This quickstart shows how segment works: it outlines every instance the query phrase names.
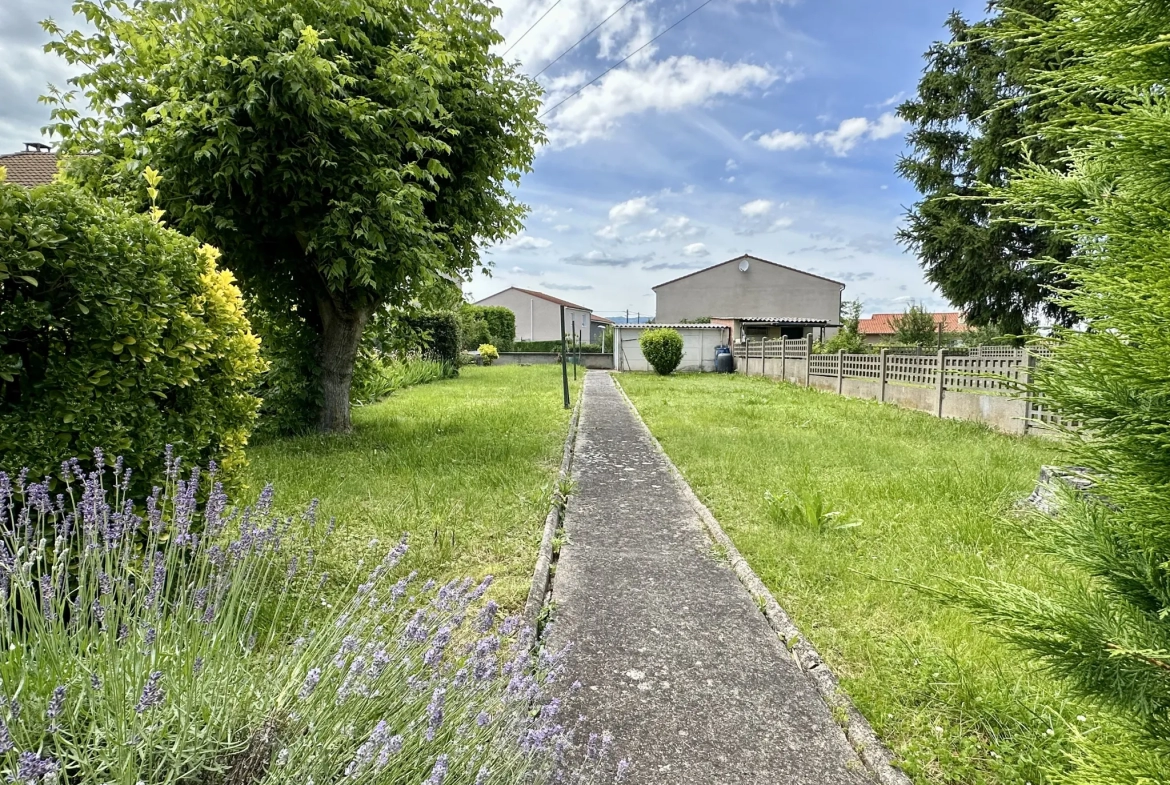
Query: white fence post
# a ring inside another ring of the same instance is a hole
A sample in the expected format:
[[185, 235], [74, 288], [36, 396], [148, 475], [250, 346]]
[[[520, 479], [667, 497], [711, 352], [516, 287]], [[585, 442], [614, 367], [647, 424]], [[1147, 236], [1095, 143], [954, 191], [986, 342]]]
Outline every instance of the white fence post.
[[943, 402], [945, 386], [945, 357], [944, 350], [939, 349], [937, 353], [937, 371], [938, 375], [937, 382], [937, 416], [941, 418], [943, 415]]
[[879, 377], [880, 381], [879, 400], [883, 404], [886, 400], [887, 376], [888, 350], [884, 348], [880, 350], [880, 368]]

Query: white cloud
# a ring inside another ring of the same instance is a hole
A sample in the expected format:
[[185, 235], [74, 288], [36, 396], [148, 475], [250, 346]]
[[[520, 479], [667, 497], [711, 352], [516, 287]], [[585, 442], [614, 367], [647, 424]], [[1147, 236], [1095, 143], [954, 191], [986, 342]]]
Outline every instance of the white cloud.
[[[745, 94], [754, 89], [767, 87], [781, 77], [774, 68], [741, 62], [731, 63], [716, 59], [703, 60], [686, 55], [615, 70], [565, 103], [552, 114], [548, 121], [550, 141], [554, 147], [567, 147], [605, 136], [625, 117], [650, 111], [671, 112], [707, 104], [719, 97]], [[560, 89], [550, 86], [545, 105], [552, 108], [568, 96], [576, 86]]]
[[769, 150], [786, 150], [801, 149], [807, 147], [811, 142], [809, 135], [790, 131], [782, 131], [776, 130], [758, 137], [757, 143]]
[[[535, 30], [520, 41], [520, 36], [548, 10], [549, 3], [544, 0], [500, 0], [495, 4], [503, 11], [497, 25], [506, 41], [497, 47], [499, 53], [515, 45], [506, 58], [510, 60], [519, 59], [525, 66], [525, 72], [535, 73], [568, 48], [583, 35], [620, 7], [625, 0], [576, 0], [572, 3], [564, 3]], [[644, 4], [636, 3], [607, 21], [596, 38], [599, 45], [598, 57], [608, 60], [630, 48], [633, 42], [646, 40], [652, 36], [651, 21]]]
[[552, 245], [551, 241], [547, 239], [521, 234], [502, 243], [499, 247], [503, 250], [513, 250], [522, 251], [543, 249]]
[[646, 262], [655, 257], [653, 253], [634, 256], [614, 256], [604, 251], [594, 250], [583, 254], [578, 253], [562, 258], [565, 262], [572, 265], [602, 267], [623, 267], [640, 262]]
[[740, 208], [741, 215], [751, 218], [758, 217], [769, 213], [775, 205], [773, 202], [765, 199], [757, 199], [744, 204]]
[[610, 208], [608, 215], [611, 222], [616, 225], [622, 225], [637, 219], [657, 212], [657, 208], [653, 206], [649, 197], [638, 197], [617, 204]]
[[828, 149], [838, 156], [844, 156], [864, 140], [878, 140], [888, 138], [901, 133], [906, 124], [892, 112], [887, 112], [872, 121], [864, 117], [851, 118], [841, 121], [836, 129], [823, 131], [813, 134], [776, 130], [758, 137], [757, 143], [769, 150], [791, 150], [802, 149], [814, 144]]
[[704, 244], [700, 242], [696, 242], [683, 247], [682, 252], [685, 256], [698, 258], [705, 257], [711, 254]]
[[555, 232], [564, 232], [569, 231], [572, 227], [568, 224], [559, 224], [553, 227]]
[[733, 171], [739, 168], [737, 162], [733, 159], [728, 159], [725, 165], [725, 171]]
[[689, 218], [685, 216], [674, 216], [667, 219], [662, 225], [638, 234], [634, 239], [644, 242], [666, 239], [681, 236], [688, 237], [700, 234], [702, 230], [692, 224]]
[[596, 236], [602, 239], [613, 240], [619, 239], [619, 235], [617, 226], [610, 224], [604, 226], [595, 232], [595, 236]]

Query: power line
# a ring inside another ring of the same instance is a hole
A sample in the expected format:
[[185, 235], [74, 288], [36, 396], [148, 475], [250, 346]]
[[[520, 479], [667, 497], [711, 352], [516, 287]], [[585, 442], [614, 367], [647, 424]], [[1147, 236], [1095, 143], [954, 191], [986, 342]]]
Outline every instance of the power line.
[[538, 115], [538, 119], [542, 118], [552, 112], [615, 69], [666, 34], [713, 1], [714, 0], [703, 0], [705, 1], [654, 37], [589, 81], [578, 88], [572, 93], [550, 108]]
[[579, 39], [567, 49], [546, 65], [532, 77], [534, 79], [540, 76], [552, 66], [572, 51], [607, 22], [635, 0], [627, 0], [627, 1]]
[[559, 5], [562, 0], [556, 0], [532, 25], [527, 28], [521, 36], [517, 39], [503, 52], [502, 56], [506, 56], [513, 49], [553, 10]]

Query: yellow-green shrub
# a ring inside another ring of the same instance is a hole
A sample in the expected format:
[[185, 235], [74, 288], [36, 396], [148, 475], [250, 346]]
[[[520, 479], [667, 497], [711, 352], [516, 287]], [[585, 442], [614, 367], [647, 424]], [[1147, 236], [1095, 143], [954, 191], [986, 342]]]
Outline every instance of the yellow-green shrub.
[[485, 365], [489, 365], [499, 357], [498, 349], [491, 344], [483, 344], [478, 347], [478, 351]]
[[259, 403], [250, 391], [263, 365], [231, 273], [216, 268], [217, 251], [111, 201], [98, 199], [62, 183], [29, 190], [0, 181], [0, 469], [12, 472], [27, 466], [36, 474], [56, 471], [64, 459], [89, 456], [96, 447], [144, 469], [143, 484], [159, 476], [164, 444], [189, 462], [217, 462], [226, 478], [240, 467]]

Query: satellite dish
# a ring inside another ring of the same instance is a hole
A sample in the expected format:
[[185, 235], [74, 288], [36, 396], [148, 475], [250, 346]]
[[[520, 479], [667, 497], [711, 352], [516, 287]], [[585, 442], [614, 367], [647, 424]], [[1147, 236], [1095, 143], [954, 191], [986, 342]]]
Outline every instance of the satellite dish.
[[740, 262], [738, 266], [739, 272], [747, 272], [750, 266], [749, 260], [745, 259]]

